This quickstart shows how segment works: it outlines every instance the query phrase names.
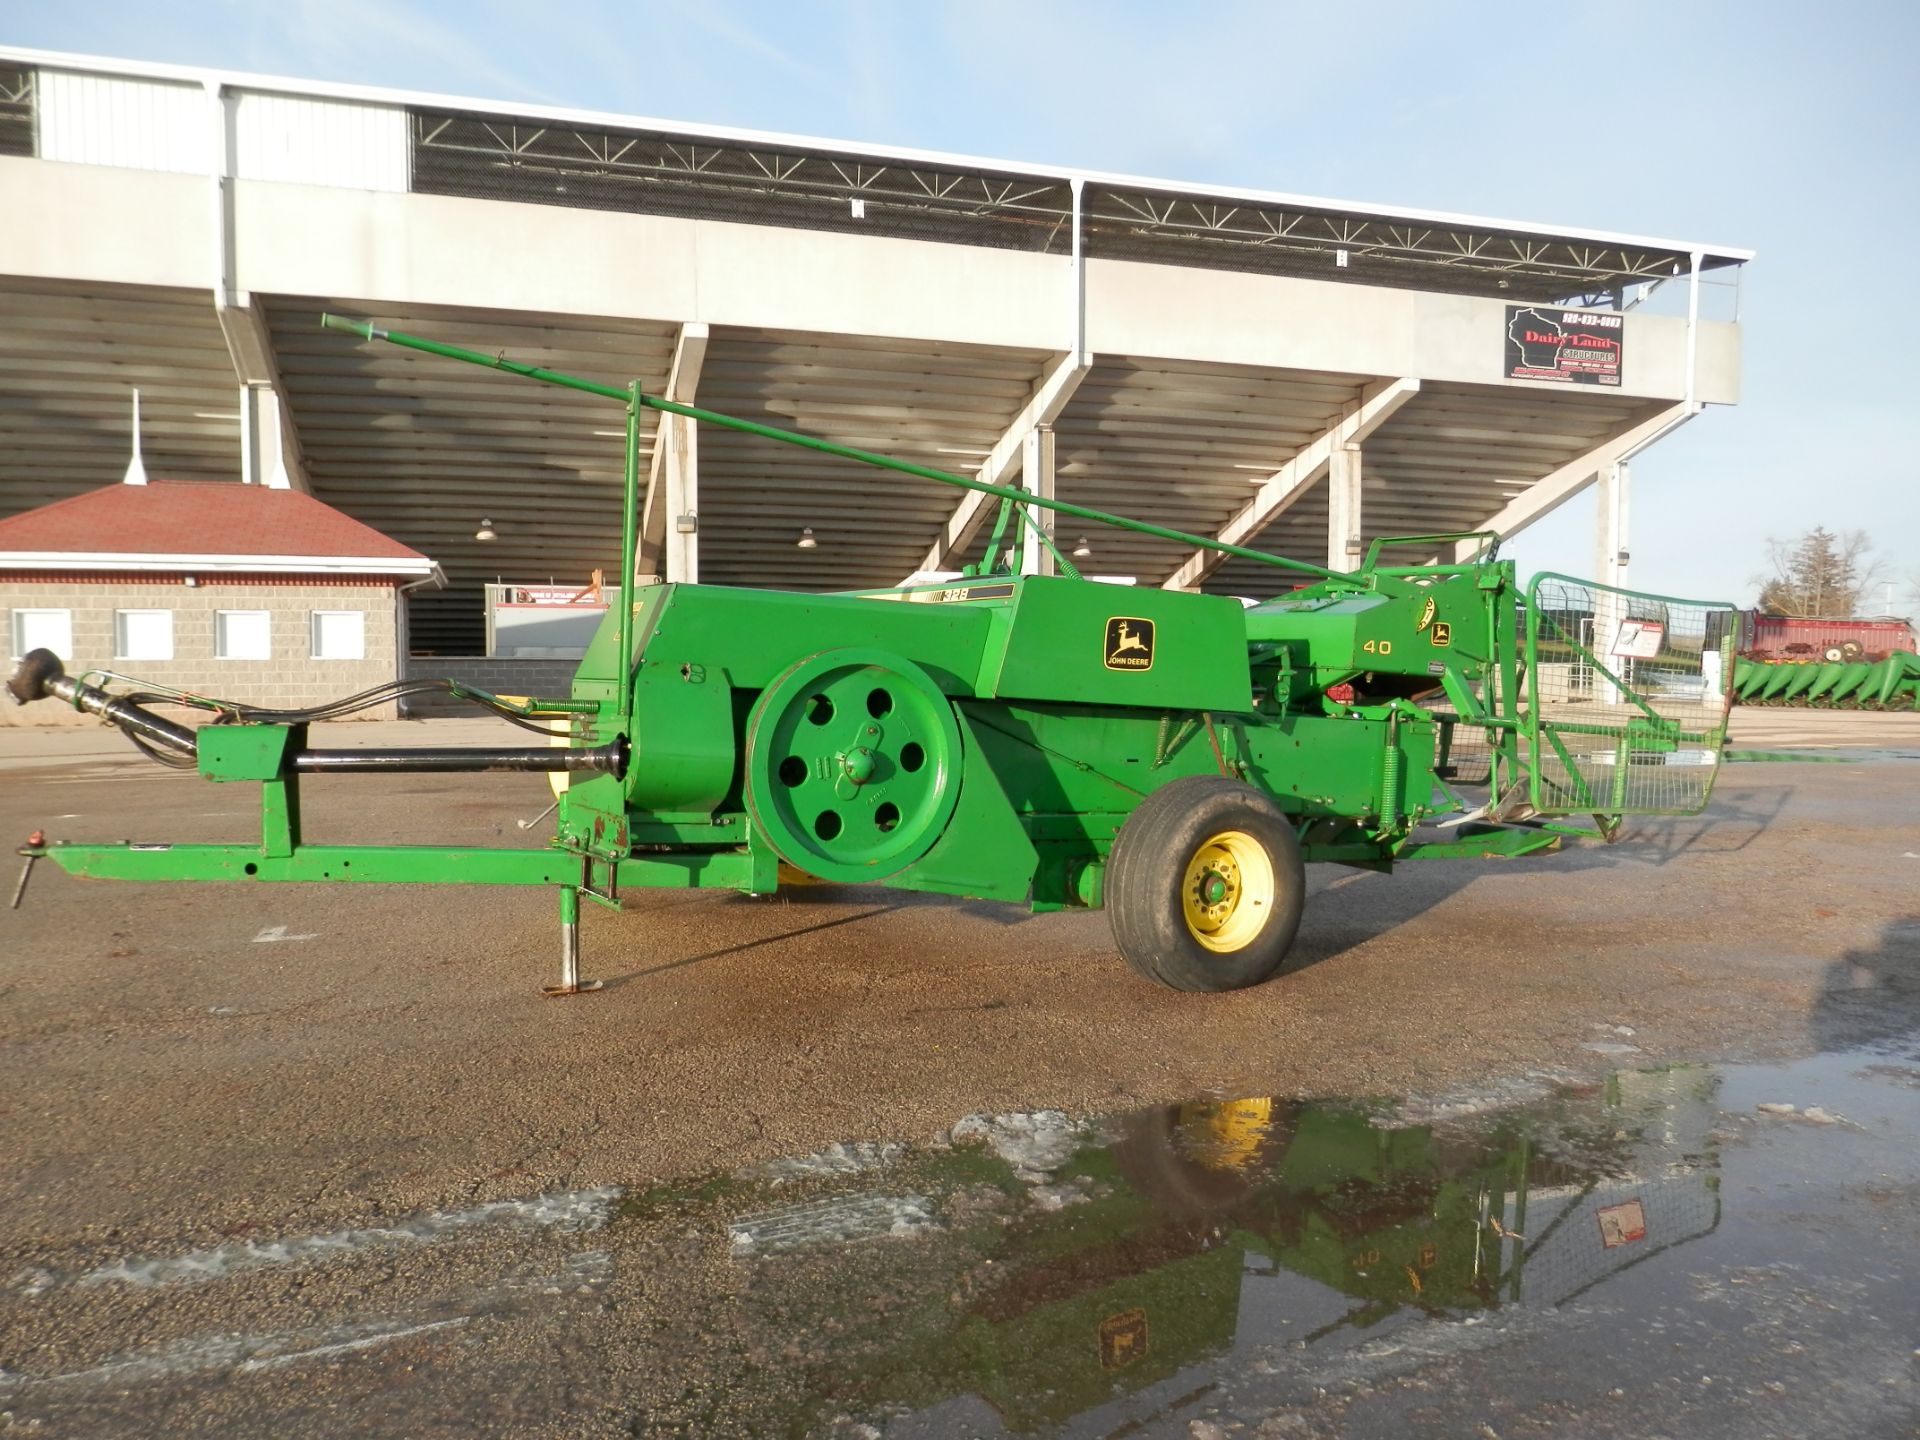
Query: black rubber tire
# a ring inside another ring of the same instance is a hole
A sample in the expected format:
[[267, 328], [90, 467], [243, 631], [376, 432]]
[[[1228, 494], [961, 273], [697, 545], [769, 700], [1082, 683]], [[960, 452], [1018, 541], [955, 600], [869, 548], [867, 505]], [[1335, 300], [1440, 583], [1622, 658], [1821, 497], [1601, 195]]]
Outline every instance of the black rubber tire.
[[[1268, 796], [1244, 783], [1224, 777], [1202, 776], [1176, 780], [1147, 795], [1124, 824], [1111, 851], [1104, 881], [1104, 903], [1117, 947], [1135, 973], [1168, 987], [1188, 992], [1218, 992], [1254, 986], [1270, 978], [1284, 961], [1299, 927], [1305, 892], [1304, 867], [1292, 824]], [[1219, 952], [1200, 943], [1187, 924], [1180, 892], [1190, 859], [1209, 838], [1228, 830], [1242, 831], [1262, 845], [1273, 867], [1275, 892], [1270, 915], [1251, 939], [1235, 952]]]

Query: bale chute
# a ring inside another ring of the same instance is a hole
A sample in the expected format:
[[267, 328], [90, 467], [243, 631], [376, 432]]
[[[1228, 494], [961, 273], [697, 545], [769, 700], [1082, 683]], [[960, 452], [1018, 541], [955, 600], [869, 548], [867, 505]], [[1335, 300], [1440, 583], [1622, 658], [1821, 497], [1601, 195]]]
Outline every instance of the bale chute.
[[1705, 807], [1720, 763], [1733, 682], [1722, 649], [1732, 634], [1733, 607], [1632, 592], [1558, 575], [1542, 574], [1529, 587], [1527, 613], [1527, 758], [1532, 809], [1542, 814], [1692, 814]]

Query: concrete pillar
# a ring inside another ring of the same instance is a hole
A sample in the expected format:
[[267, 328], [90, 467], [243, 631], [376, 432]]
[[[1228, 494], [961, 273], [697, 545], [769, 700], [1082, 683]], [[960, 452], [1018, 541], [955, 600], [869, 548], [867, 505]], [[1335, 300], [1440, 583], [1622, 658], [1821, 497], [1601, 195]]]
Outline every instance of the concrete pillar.
[[659, 440], [666, 447], [665, 464], [666, 502], [663, 560], [664, 579], [677, 583], [697, 583], [699, 578], [699, 537], [697, 439], [696, 422], [681, 415], [664, 415]]
[[241, 462], [243, 483], [283, 489], [307, 487], [295, 484], [299, 460], [290, 458], [287, 417], [280, 397], [272, 386], [261, 384], [244, 384], [239, 389], [239, 410], [241, 426]]
[[[1023, 444], [1023, 488], [1049, 500], [1055, 497], [1055, 451], [1054, 434], [1049, 424], [1038, 424], [1026, 434]], [[1022, 526], [1022, 572], [1026, 574], [1052, 575], [1057, 572], [1053, 556], [1030, 527]], [[1053, 532], [1053, 512], [1033, 506], [1029, 511], [1033, 520]]]
[[1629, 561], [1630, 463], [1621, 460], [1601, 469], [1597, 489], [1595, 537], [1595, 578], [1604, 584], [1624, 588], [1629, 584]]
[[[1629, 582], [1628, 526], [1630, 491], [1630, 465], [1624, 461], [1616, 461], [1600, 468], [1596, 490], [1595, 552], [1595, 578], [1602, 586], [1624, 588]], [[1609, 590], [1596, 590], [1591, 648], [1602, 663], [1623, 679], [1631, 680], [1631, 661], [1614, 657], [1611, 653], [1626, 606]], [[1619, 688], [1603, 677], [1596, 677], [1595, 698], [1607, 704], [1620, 704], [1624, 698]]]
[[1357, 444], [1335, 445], [1330, 453], [1327, 482], [1329, 495], [1327, 568], [1344, 572], [1357, 569], [1363, 557], [1362, 526], [1362, 451]]

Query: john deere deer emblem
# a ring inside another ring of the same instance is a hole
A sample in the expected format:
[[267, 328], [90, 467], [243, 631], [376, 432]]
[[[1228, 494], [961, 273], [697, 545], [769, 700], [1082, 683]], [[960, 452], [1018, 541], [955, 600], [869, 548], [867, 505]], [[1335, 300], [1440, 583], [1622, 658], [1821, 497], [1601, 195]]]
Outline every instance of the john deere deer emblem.
[[1132, 617], [1117, 617], [1109, 620], [1106, 625], [1105, 656], [1106, 669], [1144, 671], [1151, 668], [1153, 657], [1154, 621]]
[[1142, 1308], [1135, 1308], [1102, 1320], [1098, 1328], [1099, 1353], [1102, 1367], [1110, 1371], [1122, 1369], [1144, 1357], [1149, 1347], [1149, 1333], [1146, 1311]]

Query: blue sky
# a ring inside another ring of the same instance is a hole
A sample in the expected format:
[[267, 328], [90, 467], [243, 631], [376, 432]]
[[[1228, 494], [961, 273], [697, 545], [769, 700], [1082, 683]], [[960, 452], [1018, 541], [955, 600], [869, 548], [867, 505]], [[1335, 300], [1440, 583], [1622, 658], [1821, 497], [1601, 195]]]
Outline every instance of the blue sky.
[[[1920, 6], [1895, 3], [1504, 4], [1482, 3], [1074, 3], [696, 0], [690, 4], [380, 0], [178, 3], [102, 0], [0, 14], [6, 43], [574, 106], [1671, 237], [1759, 250], [1744, 279], [1745, 379], [1741, 405], [1709, 411], [1635, 463], [1634, 582], [1645, 588], [1750, 602], [1768, 539], [1816, 526], [1867, 530], [1888, 562], [1896, 610], [1920, 609], [1920, 416], [1900, 300], [1886, 289], [1920, 228]], [[1513, 548], [1524, 564], [1591, 573], [1591, 499], [1583, 497], [1521, 537]]]

